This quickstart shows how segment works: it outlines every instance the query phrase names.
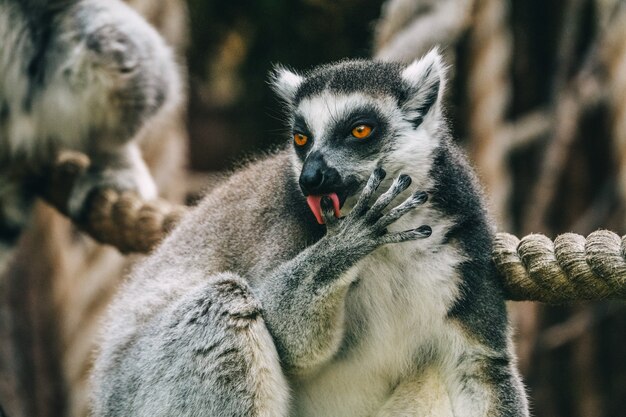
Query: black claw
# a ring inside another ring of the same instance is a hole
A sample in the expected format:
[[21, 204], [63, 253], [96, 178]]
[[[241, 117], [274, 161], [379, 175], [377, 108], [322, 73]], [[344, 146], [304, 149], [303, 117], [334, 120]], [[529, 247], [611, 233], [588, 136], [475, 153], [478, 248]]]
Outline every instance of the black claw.
[[386, 176], [386, 172], [383, 168], [379, 167], [375, 169], [373, 173], [378, 180], [381, 180], [385, 178]]
[[431, 236], [432, 232], [432, 228], [431, 227], [427, 225], [424, 225], [419, 227], [414, 231], [423, 237], [425, 238]]
[[413, 198], [414, 198], [415, 203], [419, 205], [424, 204], [428, 199], [428, 193], [423, 191], [419, 191], [415, 193]]
[[412, 182], [412, 179], [409, 175], [405, 174], [401, 174], [398, 178], [398, 184], [400, 188], [405, 189], [409, 187]]

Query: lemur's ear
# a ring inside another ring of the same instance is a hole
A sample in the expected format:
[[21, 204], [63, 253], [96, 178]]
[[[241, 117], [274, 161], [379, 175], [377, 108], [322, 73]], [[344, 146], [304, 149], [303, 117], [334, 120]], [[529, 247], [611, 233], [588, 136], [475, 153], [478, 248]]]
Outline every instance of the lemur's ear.
[[401, 75], [403, 80], [409, 87], [407, 100], [403, 105], [404, 110], [408, 113], [411, 121], [417, 127], [429, 113], [434, 113], [439, 103], [443, 90], [446, 69], [441, 54], [436, 47], [423, 57], [414, 61], [404, 69]]
[[270, 82], [273, 89], [278, 95], [282, 99], [289, 104], [293, 103], [298, 89], [305, 78], [289, 70], [282, 66], [276, 66], [270, 76]]

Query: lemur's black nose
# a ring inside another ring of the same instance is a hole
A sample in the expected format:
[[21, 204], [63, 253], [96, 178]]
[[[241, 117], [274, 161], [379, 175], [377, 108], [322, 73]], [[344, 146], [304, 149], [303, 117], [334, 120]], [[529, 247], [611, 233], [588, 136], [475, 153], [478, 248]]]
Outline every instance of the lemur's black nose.
[[340, 186], [340, 178], [339, 173], [335, 169], [328, 166], [321, 154], [314, 152], [306, 158], [299, 180], [300, 186], [304, 195], [319, 195], [331, 193], [337, 191], [337, 187]]

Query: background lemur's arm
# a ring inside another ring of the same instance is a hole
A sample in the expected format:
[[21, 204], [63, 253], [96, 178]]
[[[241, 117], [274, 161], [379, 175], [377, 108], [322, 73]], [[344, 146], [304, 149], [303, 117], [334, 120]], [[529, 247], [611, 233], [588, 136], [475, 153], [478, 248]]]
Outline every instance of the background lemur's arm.
[[386, 234], [386, 227], [425, 201], [426, 193], [417, 193], [383, 216], [382, 212], [390, 202], [410, 185], [410, 177], [401, 175], [386, 193], [381, 196], [371, 208], [367, 208], [368, 201], [386, 174], [379, 168], [372, 175], [357, 204], [347, 217], [338, 222], [328, 211], [324, 214], [329, 233], [324, 238], [275, 270], [271, 275], [264, 279], [258, 291], [263, 307], [265, 320], [285, 365], [295, 371], [305, 370], [330, 358], [338, 349], [342, 333], [342, 318], [344, 297], [350, 285], [356, 277], [351, 275], [349, 271], [359, 260], [383, 244], [407, 241], [430, 236], [430, 230], [427, 226], [405, 232]]

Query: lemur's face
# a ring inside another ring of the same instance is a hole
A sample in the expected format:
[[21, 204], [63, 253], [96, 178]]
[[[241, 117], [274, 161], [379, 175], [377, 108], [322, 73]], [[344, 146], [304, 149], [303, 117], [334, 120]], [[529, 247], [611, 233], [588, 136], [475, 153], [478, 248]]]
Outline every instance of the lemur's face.
[[302, 192], [308, 199], [310, 205], [319, 204], [320, 196], [329, 196], [336, 204], [337, 209], [345, 204], [351, 205], [375, 168], [381, 166], [393, 176], [403, 172], [409, 173], [416, 181], [426, 175], [430, 167], [430, 156], [438, 142], [436, 133], [439, 117], [438, 104], [441, 93], [443, 70], [439, 54], [435, 51], [406, 67], [399, 64], [370, 61], [347, 61], [317, 68], [304, 77], [284, 69], [277, 69], [273, 82], [274, 88], [289, 105], [290, 133], [294, 154], [294, 164]]

